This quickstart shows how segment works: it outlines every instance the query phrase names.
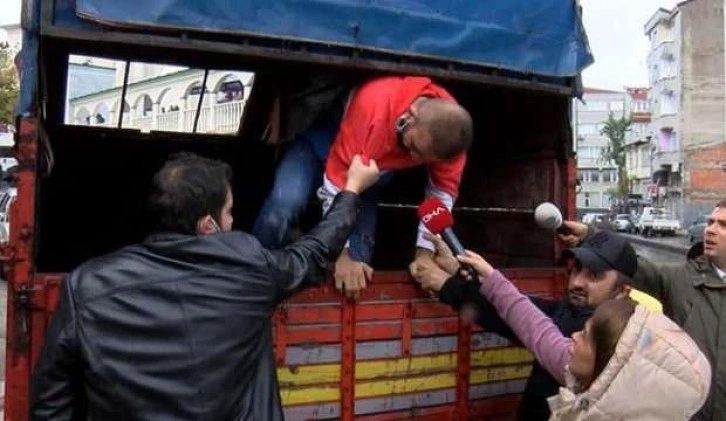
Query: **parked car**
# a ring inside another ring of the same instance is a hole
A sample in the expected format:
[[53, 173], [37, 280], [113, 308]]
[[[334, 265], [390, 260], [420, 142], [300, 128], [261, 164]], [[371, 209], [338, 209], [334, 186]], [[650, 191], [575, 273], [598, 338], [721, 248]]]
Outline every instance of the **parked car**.
[[660, 208], [646, 207], [643, 210], [636, 225], [638, 232], [644, 236], [648, 237], [657, 234], [664, 236], [674, 236], [681, 227], [679, 221], [672, 218], [670, 214], [664, 209]]
[[591, 224], [596, 228], [602, 230], [614, 231], [616, 228], [613, 218], [608, 214], [601, 214], [597, 215]]
[[707, 217], [704, 215], [699, 215], [693, 223], [688, 227], [687, 231], [690, 243], [690, 244], [694, 244], [698, 242], [703, 241], [704, 233], [705, 228], [707, 224]]
[[10, 226], [10, 207], [17, 197], [17, 189], [13, 187], [13, 188], [0, 189], [0, 245], [9, 242]]
[[621, 232], [632, 232], [634, 228], [634, 224], [633, 217], [629, 214], [618, 214], [613, 222], [616, 231]]
[[588, 225], [593, 223], [597, 217], [603, 215], [600, 213], [587, 213], [582, 217], [582, 221], [584, 224], [588, 224]]

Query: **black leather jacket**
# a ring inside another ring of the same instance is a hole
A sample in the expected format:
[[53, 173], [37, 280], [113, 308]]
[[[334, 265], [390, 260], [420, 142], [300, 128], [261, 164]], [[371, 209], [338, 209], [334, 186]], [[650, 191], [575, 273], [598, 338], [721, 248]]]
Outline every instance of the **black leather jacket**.
[[87, 419], [108, 421], [115, 420], [283, 420], [272, 346], [271, 316], [277, 304], [296, 289], [325, 281], [329, 261], [339, 254], [346, 241], [360, 205], [358, 195], [345, 192], [338, 195], [324, 220], [306, 236], [280, 251], [265, 250], [254, 237], [239, 231], [204, 236], [154, 235], [144, 242], [89, 261], [71, 273], [61, 289], [59, 306], [51, 321], [44, 346], [32, 376], [31, 412], [33, 420]]

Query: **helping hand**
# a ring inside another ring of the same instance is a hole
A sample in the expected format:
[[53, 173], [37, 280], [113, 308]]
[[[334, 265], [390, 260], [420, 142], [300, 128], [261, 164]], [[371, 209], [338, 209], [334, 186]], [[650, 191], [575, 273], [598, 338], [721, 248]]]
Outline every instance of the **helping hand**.
[[367, 164], [364, 164], [360, 155], [355, 155], [347, 172], [347, 180], [345, 189], [354, 193], [359, 194], [376, 183], [378, 181], [380, 173], [375, 160], [369, 159]]

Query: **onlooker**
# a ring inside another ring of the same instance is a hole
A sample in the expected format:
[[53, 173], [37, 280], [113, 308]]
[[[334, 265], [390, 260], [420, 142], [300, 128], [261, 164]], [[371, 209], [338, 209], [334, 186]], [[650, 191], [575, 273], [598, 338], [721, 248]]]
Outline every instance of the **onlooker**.
[[[691, 336], [704, 352], [712, 366], [714, 375], [711, 386], [711, 395], [701, 411], [695, 416], [694, 420], [724, 420], [726, 416], [726, 199], [718, 203], [708, 218], [703, 242], [692, 247], [686, 262], [669, 265], [654, 265], [643, 257], [639, 257], [638, 270], [633, 278], [634, 286], [654, 296], [663, 303], [664, 313], [679, 325]], [[571, 221], [564, 221], [574, 235], [560, 236], [560, 240], [570, 246], [582, 241], [587, 241], [588, 231], [585, 225]]]

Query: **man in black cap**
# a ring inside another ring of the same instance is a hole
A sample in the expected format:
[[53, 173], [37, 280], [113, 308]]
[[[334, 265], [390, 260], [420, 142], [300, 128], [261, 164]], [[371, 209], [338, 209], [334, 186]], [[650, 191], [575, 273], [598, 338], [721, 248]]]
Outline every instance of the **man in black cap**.
[[[624, 238], [611, 232], [599, 231], [590, 236], [578, 247], [565, 250], [564, 256], [568, 259], [569, 277], [568, 294], [561, 301], [549, 300], [533, 296], [529, 297], [532, 302], [551, 318], [562, 334], [569, 337], [575, 332], [580, 331], [597, 306], [609, 299], [626, 296], [630, 291], [630, 280], [637, 268], [637, 258], [634, 249]], [[436, 246], [435, 260], [429, 264], [419, 266], [413, 276], [425, 290], [438, 292], [440, 300], [457, 310], [473, 314], [474, 321], [486, 330], [501, 335], [516, 344], [521, 345], [517, 337], [497, 313], [496, 309], [479, 293], [480, 283], [461, 275], [459, 264], [446, 244], [438, 237], [429, 236]], [[535, 360], [517, 415], [518, 420], [547, 420], [551, 414], [546, 399], [558, 393], [559, 383]]]

